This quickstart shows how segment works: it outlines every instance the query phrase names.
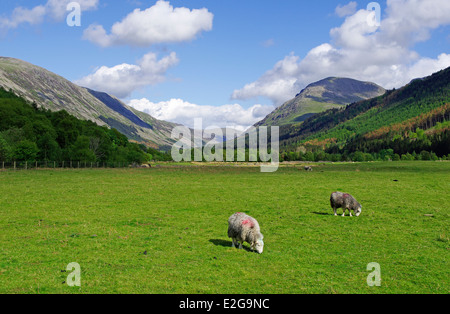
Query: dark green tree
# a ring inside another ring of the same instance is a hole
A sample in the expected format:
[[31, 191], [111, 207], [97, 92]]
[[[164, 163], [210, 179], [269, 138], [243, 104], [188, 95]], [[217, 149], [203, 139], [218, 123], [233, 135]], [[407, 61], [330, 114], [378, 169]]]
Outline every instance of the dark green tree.
[[36, 161], [36, 158], [39, 152], [39, 150], [36, 144], [37, 143], [32, 142], [28, 140], [23, 140], [18, 143], [14, 150], [13, 155], [13, 159], [17, 161], [23, 161], [32, 162]]
[[3, 138], [1, 134], [0, 135], [0, 161], [4, 162], [5, 161], [9, 161], [11, 157], [12, 151], [10, 146], [7, 141]]

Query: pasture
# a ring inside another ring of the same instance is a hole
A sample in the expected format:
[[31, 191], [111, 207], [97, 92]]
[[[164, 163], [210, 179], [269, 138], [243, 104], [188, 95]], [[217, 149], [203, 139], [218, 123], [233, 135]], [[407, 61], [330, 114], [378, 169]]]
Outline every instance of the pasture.
[[[12, 171], [0, 171], [0, 293], [113, 293], [266, 294], [329, 293], [450, 293], [450, 162], [379, 162], [355, 164], [316, 164], [313, 172], [305, 172], [302, 165], [283, 166], [276, 173], [261, 173], [257, 167], [178, 165], [164, 165], [147, 169], [83, 169]], [[227, 218], [237, 211], [244, 212], [258, 219], [265, 242], [264, 253], [260, 255], [246, 250], [233, 249], [227, 235]], [[351, 193], [363, 206], [361, 217], [335, 217], [329, 203], [330, 194], [336, 190]], [[72, 262], [80, 263], [81, 271], [81, 287], [69, 287], [66, 282], [68, 274], [65, 267]], [[381, 287], [368, 287], [366, 280], [370, 272], [366, 268], [370, 262], [380, 263], [381, 271]]]

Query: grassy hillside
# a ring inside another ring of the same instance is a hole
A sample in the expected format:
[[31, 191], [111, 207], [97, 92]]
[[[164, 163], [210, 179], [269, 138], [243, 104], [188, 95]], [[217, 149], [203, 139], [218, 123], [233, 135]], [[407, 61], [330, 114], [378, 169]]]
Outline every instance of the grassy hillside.
[[[284, 167], [272, 174], [261, 174], [258, 168], [226, 167], [181, 167], [177, 165], [151, 169], [115, 170], [14, 171], [0, 172], [0, 202], [1, 206], [0, 235], [0, 293], [299, 293], [449, 293], [450, 242], [449, 189], [450, 162], [401, 162], [322, 165], [310, 173], [291, 167]], [[244, 211], [258, 219], [265, 238], [265, 249], [262, 255], [232, 248], [227, 235], [227, 218], [236, 211]], [[337, 190], [351, 193], [364, 205], [360, 218], [334, 217], [328, 201], [330, 193]], [[68, 287], [66, 266], [74, 261], [81, 266], [81, 287]], [[366, 279], [370, 272], [365, 269], [370, 262], [379, 262], [381, 269], [381, 287], [368, 287]]]
[[373, 83], [354, 80], [354, 79], [330, 77], [309, 85], [299, 93], [296, 97], [277, 108], [264, 119], [256, 124], [256, 126], [278, 126], [295, 124], [299, 124], [315, 114], [334, 108], [342, 108], [349, 104], [354, 102], [371, 98], [384, 94], [385, 90], [381, 87]]

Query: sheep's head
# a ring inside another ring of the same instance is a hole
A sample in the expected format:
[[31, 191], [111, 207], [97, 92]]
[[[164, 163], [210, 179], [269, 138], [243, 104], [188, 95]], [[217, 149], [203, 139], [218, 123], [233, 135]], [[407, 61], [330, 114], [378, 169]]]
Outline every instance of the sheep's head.
[[361, 214], [362, 210], [362, 206], [359, 206], [355, 212], [356, 217], [357, 217]]
[[260, 238], [254, 243], [253, 248], [260, 254], [264, 253], [263, 252], [264, 244], [262, 235], [261, 238]]

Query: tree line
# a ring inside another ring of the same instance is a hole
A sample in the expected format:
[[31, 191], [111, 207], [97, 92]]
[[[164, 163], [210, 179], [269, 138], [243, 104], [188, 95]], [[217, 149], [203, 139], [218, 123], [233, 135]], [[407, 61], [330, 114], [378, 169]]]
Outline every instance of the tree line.
[[47, 109], [39, 108], [35, 103], [31, 104], [11, 91], [7, 91], [0, 87], [0, 161], [5, 162], [17, 161], [22, 162], [49, 161], [58, 162], [63, 161], [108, 163], [112, 162], [129, 163], [142, 163], [152, 160], [170, 160], [170, 155], [137, 143], [130, 142], [127, 137], [115, 129], [110, 129], [104, 126], [99, 126], [91, 121], [81, 120], [64, 111], [53, 112]]
[[392, 149], [384, 149], [376, 153], [365, 153], [360, 151], [350, 152], [346, 151], [342, 153], [329, 153], [322, 150], [305, 152], [284, 152], [280, 154], [280, 161], [300, 161], [317, 162], [321, 161], [340, 162], [349, 162], [386, 161], [406, 161], [423, 160], [425, 161], [450, 160], [450, 154], [439, 157], [436, 153], [423, 150], [418, 153], [414, 151], [412, 153], [398, 154]]

